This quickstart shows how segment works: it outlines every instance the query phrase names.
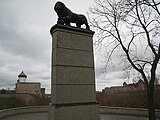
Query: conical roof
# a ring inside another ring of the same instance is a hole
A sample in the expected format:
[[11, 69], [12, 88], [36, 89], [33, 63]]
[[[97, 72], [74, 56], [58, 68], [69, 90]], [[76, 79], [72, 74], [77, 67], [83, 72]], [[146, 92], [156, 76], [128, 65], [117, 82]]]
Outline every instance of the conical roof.
[[26, 76], [23, 71], [17, 76], [19, 77], [23, 77], [27, 78], [27, 74]]

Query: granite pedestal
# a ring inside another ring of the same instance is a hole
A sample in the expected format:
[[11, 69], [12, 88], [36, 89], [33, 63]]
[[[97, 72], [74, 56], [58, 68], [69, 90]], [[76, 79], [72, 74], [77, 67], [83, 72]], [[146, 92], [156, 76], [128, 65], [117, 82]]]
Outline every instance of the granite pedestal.
[[51, 103], [49, 115], [49, 120], [98, 120], [100, 119], [99, 110], [99, 106], [96, 102], [95, 79], [94, 67], [93, 48], [93, 43], [92, 38], [94, 33], [93, 31], [61, 25], [62, 24], [56, 24], [51, 28], [52, 42], [52, 60], [51, 83]]

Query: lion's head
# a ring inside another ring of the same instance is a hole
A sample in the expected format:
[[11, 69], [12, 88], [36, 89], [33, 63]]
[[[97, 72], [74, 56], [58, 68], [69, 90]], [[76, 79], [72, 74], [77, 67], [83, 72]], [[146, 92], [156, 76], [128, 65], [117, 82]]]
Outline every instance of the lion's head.
[[54, 9], [59, 17], [62, 17], [62, 15], [61, 15], [66, 8], [66, 6], [61, 2], [59, 1], [55, 4]]

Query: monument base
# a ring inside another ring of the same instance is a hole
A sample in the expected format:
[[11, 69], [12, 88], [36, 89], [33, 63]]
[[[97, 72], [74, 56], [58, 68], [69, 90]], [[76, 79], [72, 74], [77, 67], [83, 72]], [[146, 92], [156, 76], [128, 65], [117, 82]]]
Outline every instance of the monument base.
[[78, 105], [73, 106], [67, 106], [59, 107], [51, 106], [50, 110], [49, 119], [50, 120], [99, 120], [99, 115], [100, 117], [99, 110], [99, 105]]
[[93, 42], [92, 38], [94, 33], [93, 31], [83, 29], [67, 26], [57, 24], [51, 28], [52, 42], [52, 62], [51, 85], [51, 103], [49, 115], [49, 120], [100, 120], [99, 106], [96, 102], [95, 81], [94, 65], [93, 48]]

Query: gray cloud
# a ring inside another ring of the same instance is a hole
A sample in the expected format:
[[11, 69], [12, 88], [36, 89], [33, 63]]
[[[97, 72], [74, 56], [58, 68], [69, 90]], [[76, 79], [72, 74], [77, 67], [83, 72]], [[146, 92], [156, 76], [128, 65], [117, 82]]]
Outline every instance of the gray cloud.
[[28, 81], [36, 81], [43, 82], [43, 84], [49, 86], [50, 82], [50, 67], [51, 37], [49, 33], [50, 27], [54, 24], [56, 20], [54, 18], [52, 7], [54, 2], [50, 1], [28, 0], [29, 1], [21, 0], [15, 0], [13, 1], [0, 1], [0, 13], [1, 17], [0, 22], [0, 64], [1, 69], [0, 70], [0, 88], [14, 88], [15, 83], [18, 78], [17, 75], [23, 70], [28, 76]]
[[[0, 89], [5, 88], [15, 88], [15, 83], [18, 78], [18, 74], [23, 70], [28, 76], [27, 81], [34, 81], [42, 83], [42, 87], [46, 87], [49, 94], [50, 92], [50, 70], [51, 70], [50, 66], [51, 60], [50, 62], [51, 52], [51, 38], [49, 30], [56, 22], [57, 17], [55, 12], [53, 12], [53, 4], [57, 1], [31, 0], [15, 0], [13, 1], [9, 0], [4, 1], [0, 1], [0, 17], [1, 15], [0, 24], [0, 68], [1, 66], [0, 73]], [[82, 13], [86, 12], [90, 4], [90, 0], [81, 1], [77, 6], [77, 1], [71, 1], [63, 0], [64, 3], [71, 8], [75, 12]]]
[[[18, 78], [18, 74], [23, 70], [28, 76], [27, 81], [34, 81], [42, 83], [42, 87], [46, 88], [48, 93], [50, 93], [50, 73], [51, 67], [50, 69], [51, 63], [51, 38], [49, 30], [56, 22], [57, 17], [55, 12], [53, 12], [53, 5], [57, 0], [52, 1], [50, 0], [8, 0], [0, 0], [0, 17], [1, 15], [0, 24], [0, 69], [0, 89], [5, 88], [15, 88], [15, 83]], [[122, 82], [121, 75], [122, 72], [121, 67], [117, 67], [115, 71], [111, 69], [108, 70], [107, 75], [104, 75], [102, 69], [104, 65], [103, 59], [105, 58], [101, 55], [95, 54], [96, 77], [97, 89], [100, 90], [106, 86], [115, 85], [121, 85]], [[92, 4], [94, 0], [82, 0], [78, 3], [74, 0], [62, 0], [73, 12], [82, 13], [86, 15], [88, 9]]]

